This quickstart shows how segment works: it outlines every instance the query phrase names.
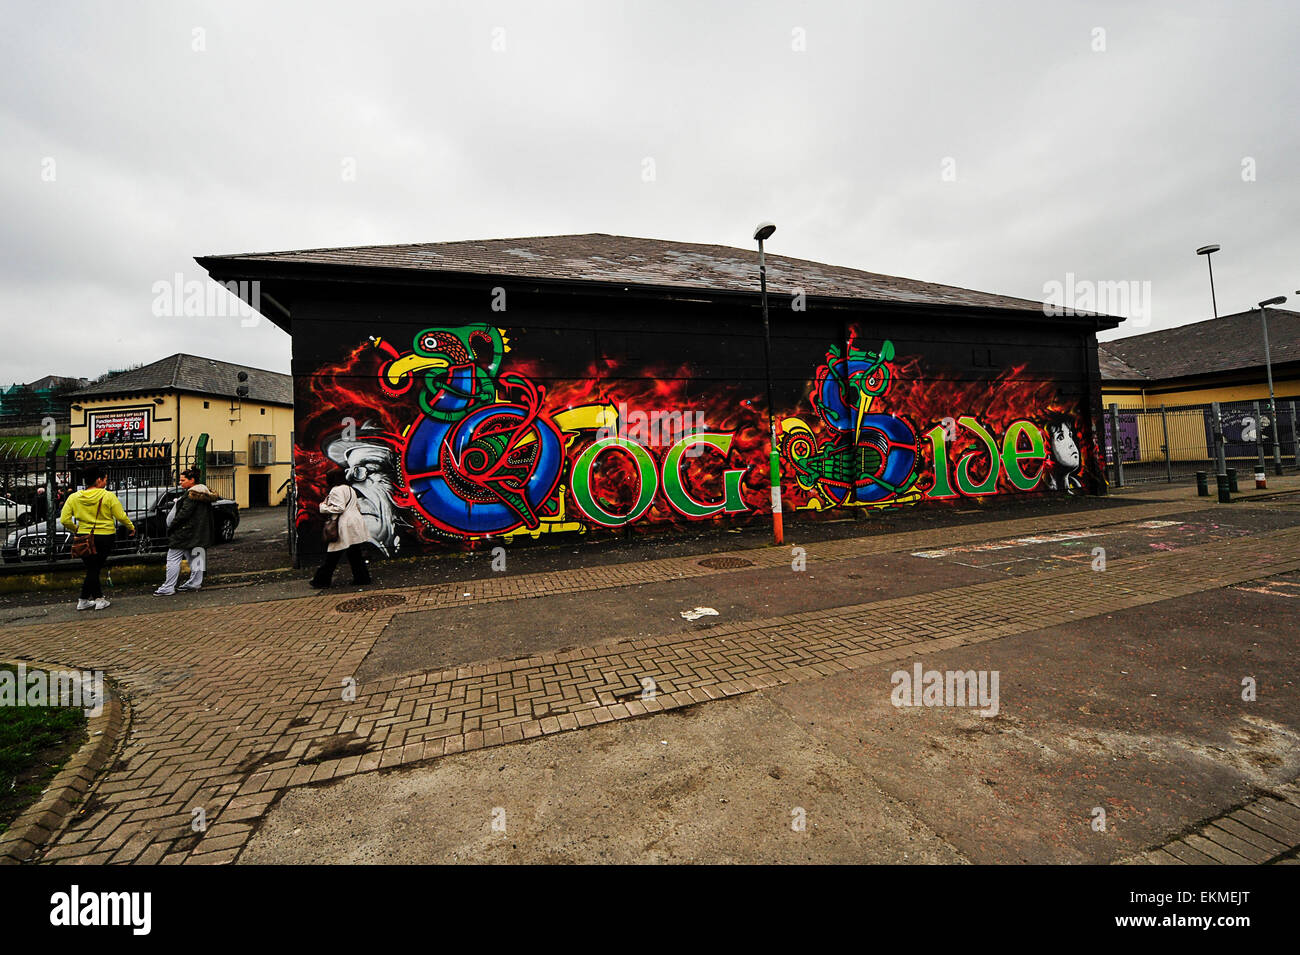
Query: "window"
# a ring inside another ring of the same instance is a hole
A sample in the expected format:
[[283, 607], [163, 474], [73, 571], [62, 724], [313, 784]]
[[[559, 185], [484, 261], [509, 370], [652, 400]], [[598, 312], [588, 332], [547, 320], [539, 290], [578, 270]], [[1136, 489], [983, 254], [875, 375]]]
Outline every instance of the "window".
[[266, 414], [266, 409], [261, 407], [260, 412], [261, 416]]
[[203, 403], [204, 410], [210, 408], [210, 402], [205, 400]]
[[250, 446], [251, 466], [256, 467], [264, 467], [272, 465], [275, 460], [275, 435], [249, 435]]

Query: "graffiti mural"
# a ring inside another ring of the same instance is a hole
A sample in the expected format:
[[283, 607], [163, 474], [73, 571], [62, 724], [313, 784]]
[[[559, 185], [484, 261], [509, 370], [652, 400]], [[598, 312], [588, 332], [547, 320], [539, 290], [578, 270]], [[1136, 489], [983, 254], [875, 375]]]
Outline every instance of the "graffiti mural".
[[811, 426], [801, 417], [788, 417], [781, 422], [781, 452], [783, 465], [802, 488], [815, 495], [803, 507], [813, 509], [828, 507], [914, 503], [921, 495], [910, 491], [917, 480], [917, 435], [911, 423], [897, 414], [871, 410], [889, 391], [893, 374], [894, 345], [887, 339], [876, 353], [849, 346], [843, 354], [837, 345], [827, 350], [826, 363], [817, 369], [811, 400], [821, 421], [824, 437], [819, 439]]
[[[359, 497], [373, 544], [386, 555], [438, 546], [475, 546], [479, 542], [623, 528], [634, 530], [712, 520], [747, 521], [768, 513], [766, 412], [756, 383], [732, 380], [695, 383], [691, 368], [597, 366], [570, 377], [551, 377], [546, 362], [527, 356], [528, 331], [473, 323], [422, 328], [409, 339], [373, 336], [355, 341], [344, 358], [298, 379], [296, 452], [301, 540], [311, 550], [328, 467], [342, 466]], [[949, 501], [1007, 492], [1083, 490], [1094, 466], [1079, 408], [1061, 400], [1051, 378], [1026, 376], [1022, 365], [973, 379], [926, 367], [920, 354], [901, 354], [892, 339], [868, 341], [852, 326], [843, 341], [824, 345], [822, 362], [808, 362], [802, 397], [778, 417], [784, 494], [790, 507], [808, 513]]]
[[564, 473], [565, 449], [577, 433], [602, 427], [613, 409], [595, 402], [553, 415], [543, 406], [544, 392], [526, 377], [500, 372], [509, 341], [499, 329], [486, 325], [425, 330], [415, 335], [411, 351], [403, 354], [377, 337], [371, 343], [388, 357], [378, 372], [380, 387], [393, 399], [412, 392], [421, 414], [403, 433], [401, 462], [405, 486], [403, 501], [438, 533], [471, 538], [507, 533], [521, 527], [534, 532], [562, 517], [557, 493]]

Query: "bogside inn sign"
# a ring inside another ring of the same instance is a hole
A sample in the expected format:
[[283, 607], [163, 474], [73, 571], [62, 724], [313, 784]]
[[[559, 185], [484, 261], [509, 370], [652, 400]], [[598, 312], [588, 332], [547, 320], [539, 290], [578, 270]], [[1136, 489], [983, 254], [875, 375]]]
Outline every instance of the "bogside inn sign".
[[155, 444], [117, 444], [95, 445], [69, 449], [69, 461], [74, 466], [84, 466], [94, 464], [126, 466], [157, 465], [169, 465], [172, 452], [170, 443], [157, 443]]

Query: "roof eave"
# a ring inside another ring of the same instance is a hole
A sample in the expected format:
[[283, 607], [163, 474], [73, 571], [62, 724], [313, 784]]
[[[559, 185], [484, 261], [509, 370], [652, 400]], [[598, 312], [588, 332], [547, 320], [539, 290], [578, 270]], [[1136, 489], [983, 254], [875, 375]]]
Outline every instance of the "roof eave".
[[[603, 297], [629, 297], [662, 300], [759, 304], [759, 289], [752, 291], [685, 287], [588, 279], [547, 278], [527, 276], [323, 263], [288, 263], [215, 256], [194, 259], [216, 282], [253, 281], [293, 284], [327, 282], [437, 288], [480, 288], [500, 284], [503, 280], [541, 289], [563, 290], [570, 294]], [[1116, 328], [1125, 318], [1089, 313], [1053, 316], [1040, 309], [959, 303], [914, 302], [886, 299], [807, 295], [805, 300], [822, 308], [875, 311], [904, 309], [919, 314], [960, 311], [1017, 322], [1056, 323], [1099, 331]], [[292, 331], [291, 303], [281, 316], [271, 311], [258, 311], [283, 330]], [[254, 291], [250, 286], [248, 305]]]

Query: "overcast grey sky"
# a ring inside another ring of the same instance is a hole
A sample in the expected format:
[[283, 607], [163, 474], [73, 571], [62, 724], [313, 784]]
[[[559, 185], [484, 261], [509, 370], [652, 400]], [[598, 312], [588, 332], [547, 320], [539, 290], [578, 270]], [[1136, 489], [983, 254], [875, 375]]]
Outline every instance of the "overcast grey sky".
[[154, 282], [206, 280], [193, 255], [315, 247], [597, 232], [746, 246], [756, 221], [777, 221], [770, 252], [1040, 300], [1049, 281], [1150, 282], [1150, 324], [1121, 335], [1210, 317], [1208, 278], [1195, 247], [1216, 241], [1215, 276], [1221, 314], [1300, 288], [1300, 242], [1296, 237], [1300, 5], [1293, 2], [925, 2], [889, 3], [647, 2], [643, 3], [126, 2], [8, 3], [0, 40], [0, 194], [3, 198], [0, 383], [58, 373], [85, 376], [183, 351], [288, 371], [289, 337], [264, 321], [154, 316]]

